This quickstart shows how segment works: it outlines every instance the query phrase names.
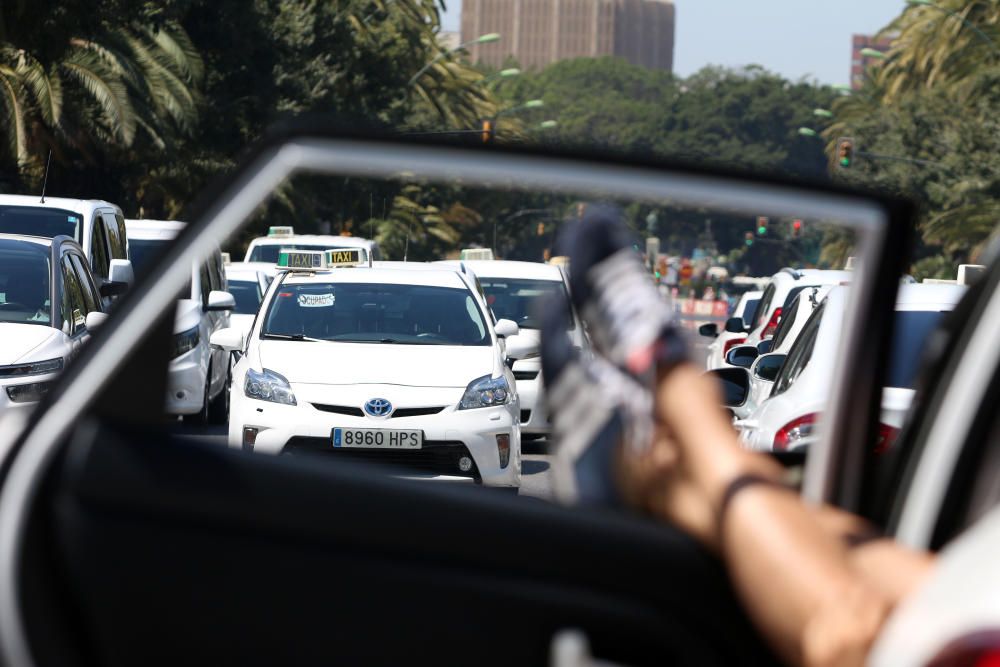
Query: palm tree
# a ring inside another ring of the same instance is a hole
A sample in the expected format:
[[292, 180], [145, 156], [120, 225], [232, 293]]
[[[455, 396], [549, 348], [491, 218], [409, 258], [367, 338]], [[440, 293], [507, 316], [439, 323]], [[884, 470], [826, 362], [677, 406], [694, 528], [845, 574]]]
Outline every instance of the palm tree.
[[85, 152], [100, 152], [131, 147], [140, 136], [157, 148], [164, 149], [172, 135], [190, 133], [198, 122], [198, 85], [204, 76], [201, 58], [181, 26], [171, 20], [154, 27], [136, 24], [106, 26], [99, 36], [71, 36], [55, 58], [45, 63], [28, 44], [18, 44], [16, 32], [0, 33], [0, 141], [0, 154], [30, 178], [36, 176], [48, 150], [55, 148], [57, 157], [67, 148]]

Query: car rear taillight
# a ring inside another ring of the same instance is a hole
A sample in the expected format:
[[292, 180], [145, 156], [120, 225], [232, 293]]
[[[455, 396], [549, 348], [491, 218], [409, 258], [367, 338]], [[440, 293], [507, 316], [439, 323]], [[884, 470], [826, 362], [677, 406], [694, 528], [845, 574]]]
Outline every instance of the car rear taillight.
[[776, 329], [779, 323], [782, 312], [782, 308], [778, 307], [774, 311], [768, 323], [765, 327], [761, 334], [761, 339], [774, 335]]
[[812, 435], [814, 431], [816, 421], [818, 417], [818, 413], [810, 413], [797, 418], [790, 422], [777, 431], [773, 443], [773, 449], [776, 451], [789, 451], [797, 445], [804, 439]]
[[886, 453], [895, 441], [900, 431], [894, 427], [880, 422], [878, 434], [874, 451], [880, 455]]
[[729, 340], [725, 342], [723, 352], [723, 359], [733, 347], [743, 344], [746, 340], [746, 336]]

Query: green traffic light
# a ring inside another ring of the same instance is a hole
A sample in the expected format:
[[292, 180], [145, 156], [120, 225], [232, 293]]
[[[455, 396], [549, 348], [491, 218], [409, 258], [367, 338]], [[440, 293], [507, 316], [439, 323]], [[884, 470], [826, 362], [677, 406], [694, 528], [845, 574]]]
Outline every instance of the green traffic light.
[[851, 166], [851, 161], [849, 158], [845, 157], [840, 160], [840, 164], [843, 168], [847, 168]]
[[764, 226], [759, 226], [757, 230], [757, 234], [762, 236], [766, 234], [767, 230], [768, 229]]
[[745, 243], [747, 247], [751, 247], [753, 244], [753, 240], [751, 239], [747, 239], [745, 242]]

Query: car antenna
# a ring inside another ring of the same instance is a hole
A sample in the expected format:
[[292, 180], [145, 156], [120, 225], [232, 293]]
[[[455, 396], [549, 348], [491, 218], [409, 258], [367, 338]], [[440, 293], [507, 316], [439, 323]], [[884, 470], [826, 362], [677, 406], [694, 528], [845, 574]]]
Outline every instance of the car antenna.
[[412, 223], [411, 219], [408, 223], [406, 240], [404, 248], [404, 257], [403, 259], [404, 263], [408, 261], [408, 247], [410, 238], [410, 234]]
[[48, 178], [52, 152], [50, 148], [48, 155], [44, 174], [42, 190], [41, 194], [40, 203], [45, 204], [45, 195], [47, 184], [47, 178]]

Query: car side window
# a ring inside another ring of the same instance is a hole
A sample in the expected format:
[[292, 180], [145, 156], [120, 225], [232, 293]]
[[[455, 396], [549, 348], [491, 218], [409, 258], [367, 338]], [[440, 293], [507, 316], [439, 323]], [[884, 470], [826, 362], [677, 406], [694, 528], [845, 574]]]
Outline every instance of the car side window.
[[225, 277], [224, 266], [222, 260], [221, 252], [215, 252], [210, 260], [210, 265], [212, 284], [212, 290], [226, 291], [227, 287], [227, 282]]
[[101, 297], [86, 268], [86, 265], [82, 257], [70, 252], [67, 256], [71, 258], [72, 265], [76, 274], [85, 308], [85, 314], [94, 311], [101, 311]]
[[83, 331], [85, 326], [86, 308], [79, 279], [73, 266], [69, 255], [64, 255], [61, 264], [63, 283], [63, 293], [61, 303], [61, 314], [63, 322], [63, 331], [69, 335], [74, 336]]
[[107, 278], [110, 272], [109, 268], [108, 245], [105, 225], [101, 214], [95, 214], [91, 230], [91, 267], [94, 275], [103, 278]]
[[776, 290], [773, 283], [766, 288], [764, 293], [761, 298], [756, 314], [755, 323], [753, 328], [759, 328], [764, 322], [766, 315], [774, 296]]
[[211, 272], [207, 263], [202, 263], [199, 268], [199, 276], [201, 300], [204, 308], [208, 306], [208, 297], [209, 293], [213, 289], [211, 278]]
[[127, 259], [127, 254], [124, 235], [121, 231], [115, 214], [107, 212], [102, 214], [105, 225], [105, 230], [107, 234], [110, 247], [110, 259]]
[[771, 349], [775, 349], [781, 345], [787, 337], [792, 328], [793, 328], [800, 302], [800, 299], [795, 299], [792, 304], [787, 314], [783, 312], [783, 315], [775, 333]]
[[792, 386], [811, 359], [824, 309], [821, 305], [811, 315], [799, 337], [792, 347], [787, 358], [780, 371], [770, 396], [776, 396], [782, 393]]

